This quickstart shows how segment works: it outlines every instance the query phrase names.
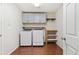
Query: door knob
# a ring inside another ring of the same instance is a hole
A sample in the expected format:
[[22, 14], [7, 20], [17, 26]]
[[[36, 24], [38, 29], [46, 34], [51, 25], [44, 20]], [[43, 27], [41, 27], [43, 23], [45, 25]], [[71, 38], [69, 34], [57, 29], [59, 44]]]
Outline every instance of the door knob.
[[63, 40], [66, 40], [66, 38], [63, 38]]
[[66, 40], [66, 38], [62, 38], [62, 40]]

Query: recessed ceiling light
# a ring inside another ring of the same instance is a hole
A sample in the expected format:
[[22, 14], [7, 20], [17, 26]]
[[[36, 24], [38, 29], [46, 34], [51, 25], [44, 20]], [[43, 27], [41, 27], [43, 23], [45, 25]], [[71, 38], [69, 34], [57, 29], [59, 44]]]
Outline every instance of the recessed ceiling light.
[[34, 3], [32, 4], [36, 7], [40, 7], [40, 3]]

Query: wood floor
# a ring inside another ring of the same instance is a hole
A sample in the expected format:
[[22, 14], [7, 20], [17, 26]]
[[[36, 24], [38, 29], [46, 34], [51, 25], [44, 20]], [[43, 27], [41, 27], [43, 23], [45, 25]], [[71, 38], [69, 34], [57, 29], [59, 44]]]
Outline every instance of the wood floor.
[[32, 47], [34, 46], [28, 47], [20, 47], [14, 51], [11, 55], [62, 55], [63, 54], [63, 50], [58, 46], [54, 43], [46, 45], [45, 45], [41, 47]]

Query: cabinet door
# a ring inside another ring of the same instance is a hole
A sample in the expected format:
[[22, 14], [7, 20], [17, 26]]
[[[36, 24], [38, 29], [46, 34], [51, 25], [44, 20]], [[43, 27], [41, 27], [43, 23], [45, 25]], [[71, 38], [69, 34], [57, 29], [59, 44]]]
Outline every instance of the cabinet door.
[[22, 13], [22, 21], [23, 23], [27, 23], [28, 22], [28, 18], [29, 18], [28, 14], [24, 13], [23, 15]]
[[23, 23], [46, 23], [46, 14], [42, 13], [23, 13], [22, 17], [23, 21]]
[[28, 23], [33, 23], [34, 21], [34, 14], [32, 13], [28, 13]]
[[42, 13], [40, 15], [40, 23], [46, 23], [46, 14]]
[[20, 43], [21, 41], [21, 46], [27, 46], [31, 45], [31, 31], [22, 31], [21, 34], [21, 38]]
[[23, 23], [32, 23], [33, 21], [33, 20], [34, 17], [32, 13], [23, 13], [22, 17], [23, 21]]
[[46, 14], [42, 13], [35, 13], [37, 14], [33, 14], [35, 15], [34, 18], [34, 22], [37, 23], [46, 23]]
[[40, 23], [40, 14], [36, 13], [34, 15], [34, 23]]
[[43, 40], [44, 35], [43, 30], [33, 30], [33, 46], [42, 46], [43, 44], [43, 42], [44, 38]]

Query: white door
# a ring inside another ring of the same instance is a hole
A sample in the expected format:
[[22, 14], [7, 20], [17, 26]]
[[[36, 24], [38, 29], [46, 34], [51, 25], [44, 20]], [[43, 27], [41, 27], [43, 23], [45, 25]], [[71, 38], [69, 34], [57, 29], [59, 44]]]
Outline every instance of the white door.
[[2, 53], [2, 29], [1, 31], [2, 27], [2, 15], [1, 4], [0, 5], [0, 56]]
[[1, 24], [2, 26], [1, 22], [2, 24], [1, 19], [1, 13], [0, 16], [0, 54], [1, 56], [2, 48], [2, 37], [1, 28], [2, 30], [1, 26], [2, 28]]
[[33, 30], [33, 46], [42, 46], [44, 42], [43, 43], [44, 39], [44, 31], [42, 30]]
[[32, 36], [31, 31], [23, 31], [21, 32], [21, 36], [20, 45], [23, 46], [30, 46], [31, 44], [31, 34]]
[[63, 21], [63, 26], [64, 24], [63, 29], [64, 33], [63, 31], [64, 35], [63, 33], [64, 38], [63, 42], [64, 40], [64, 51], [63, 49], [64, 53], [65, 54], [70, 55], [74, 55], [79, 54], [79, 4], [75, 4], [74, 3], [70, 4], [66, 4], [64, 5], [63, 14], [63, 18], [64, 16]]
[[2, 48], [2, 38], [1, 35], [2, 37], [1, 28], [1, 16], [0, 19], [0, 54], [1, 56]]

